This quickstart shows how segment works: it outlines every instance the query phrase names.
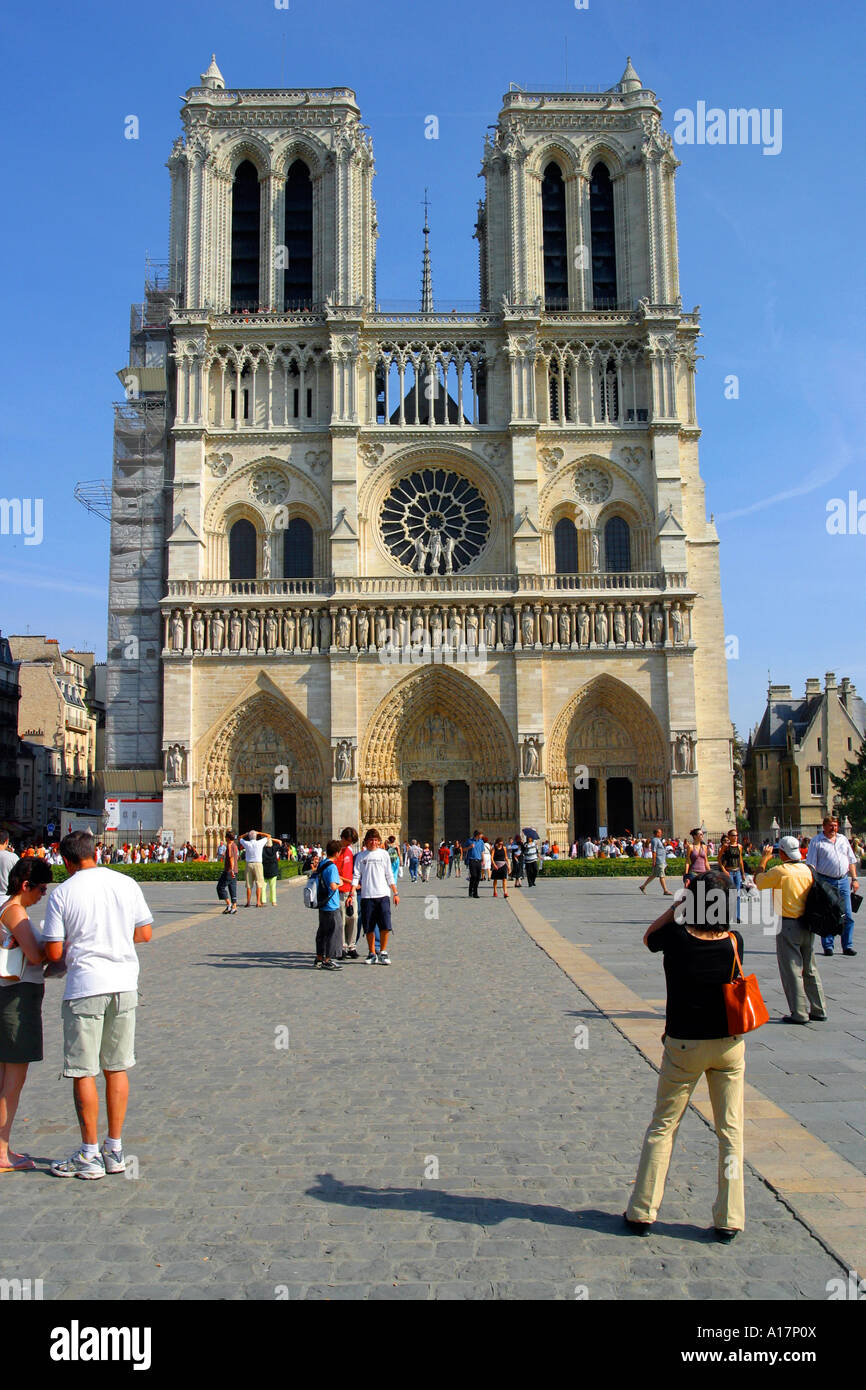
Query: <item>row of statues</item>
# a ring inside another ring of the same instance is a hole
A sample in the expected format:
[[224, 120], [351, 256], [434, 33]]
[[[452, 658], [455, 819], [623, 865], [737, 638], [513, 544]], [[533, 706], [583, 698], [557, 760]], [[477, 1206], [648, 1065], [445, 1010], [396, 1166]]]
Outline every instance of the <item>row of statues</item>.
[[249, 653], [353, 651], [362, 652], [390, 647], [496, 649], [536, 647], [581, 648], [591, 647], [684, 645], [690, 638], [689, 610], [681, 603], [595, 602], [591, 603], [446, 606], [303, 608], [175, 610], [165, 616], [164, 648], [177, 653]]

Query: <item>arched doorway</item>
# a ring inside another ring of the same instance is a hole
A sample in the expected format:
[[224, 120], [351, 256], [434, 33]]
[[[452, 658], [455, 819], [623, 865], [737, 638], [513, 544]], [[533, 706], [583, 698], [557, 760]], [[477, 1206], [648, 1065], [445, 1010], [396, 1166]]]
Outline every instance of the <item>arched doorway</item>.
[[[489, 836], [511, 834], [517, 825], [516, 752], [512, 735], [498, 707], [471, 678], [447, 668], [430, 666], [406, 678], [389, 693], [371, 719], [361, 753], [361, 817], [364, 827], [372, 825], [401, 840], [411, 836], [434, 843], [455, 835], [461, 838], [477, 827]], [[431, 832], [420, 835], [419, 826]]]
[[204, 768], [197, 789], [195, 843], [201, 843], [211, 856], [227, 828], [245, 833], [252, 828], [312, 843], [324, 835], [323, 788], [327, 785], [321, 739], [312, 726], [291, 703], [275, 691], [260, 690], [242, 702], [202, 741], [199, 765]]
[[610, 676], [601, 676], [590, 682], [569, 701], [555, 721], [548, 748], [550, 833], [558, 839], [571, 841], [582, 834], [597, 835], [602, 828], [612, 835], [630, 831], [651, 831], [656, 823], [669, 828], [670, 776], [661, 727], [651, 708], [630, 687]]

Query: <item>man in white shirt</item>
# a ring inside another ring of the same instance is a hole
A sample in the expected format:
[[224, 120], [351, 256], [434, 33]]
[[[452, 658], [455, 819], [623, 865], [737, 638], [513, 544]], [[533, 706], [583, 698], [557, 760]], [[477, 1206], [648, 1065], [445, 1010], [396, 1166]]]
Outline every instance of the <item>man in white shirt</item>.
[[645, 892], [648, 885], [655, 879], [659, 879], [663, 895], [674, 896], [667, 887], [665, 871], [668, 854], [668, 848], [662, 836], [661, 827], [656, 827], [649, 849], [653, 859], [653, 867], [651, 872], [639, 887], [641, 892]]
[[[128, 1069], [135, 1065], [134, 1043], [139, 965], [135, 944], [151, 940], [152, 916], [137, 882], [95, 862], [93, 838], [88, 832], [72, 832], [61, 841], [60, 852], [70, 877], [49, 894], [42, 931], [46, 960], [57, 963], [65, 958], [67, 973], [62, 1013], [64, 1038], [64, 1076], [73, 1078], [73, 1090], [83, 1147], [66, 1159], [50, 1164], [55, 1176], [95, 1179], [125, 1171], [121, 1134], [129, 1097]], [[96, 1080], [100, 1070], [104, 1073], [109, 1133], [100, 1151], [98, 1144], [99, 1097]]]
[[261, 908], [264, 885], [264, 874], [262, 860], [263, 852], [266, 845], [271, 843], [272, 838], [263, 831], [256, 832], [251, 829], [246, 836], [241, 836], [239, 842], [244, 850], [246, 865], [246, 885], [247, 895], [246, 908], [250, 907], [252, 889], [255, 885], [256, 899], [255, 908]]
[[9, 837], [6, 831], [0, 830], [0, 894], [6, 896], [9, 871], [18, 860], [19, 856], [10, 850]]
[[[379, 831], [371, 828], [364, 837], [364, 849], [354, 859], [353, 886], [360, 889], [359, 898], [361, 928], [366, 936], [368, 945], [367, 964], [392, 965], [387, 949], [389, 937], [392, 932], [390, 896], [396, 906], [399, 902], [390, 855], [382, 847]], [[380, 949], [378, 955], [375, 950], [375, 933], [378, 925], [380, 936]]]
[[[811, 839], [806, 857], [806, 863], [813, 868], [819, 880], [835, 888], [841, 899], [846, 918], [842, 936], [842, 951], [845, 956], [856, 956], [857, 952], [853, 947], [854, 919], [851, 902], [851, 892], [858, 892], [857, 860], [845, 835], [839, 833], [839, 823], [835, 817], [828, 815], [823, 819], [822, 830]], [[833, 956], [835, 937], [822, 937], [824, 956]]]

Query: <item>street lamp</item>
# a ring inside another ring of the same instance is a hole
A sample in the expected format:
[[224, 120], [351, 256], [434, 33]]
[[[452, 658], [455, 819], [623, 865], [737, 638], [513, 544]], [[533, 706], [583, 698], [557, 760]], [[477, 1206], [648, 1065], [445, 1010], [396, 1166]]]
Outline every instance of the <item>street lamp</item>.
[[842, 823], [842, 832], [846, 838], [850, 838], [852, 830], [852, 827], [849, 819], [846, 813]]
[[774, 846], [777, 842], [779, 837], [780, 826], [778, 821], [774, 815], [770, 828], [772, 834]]

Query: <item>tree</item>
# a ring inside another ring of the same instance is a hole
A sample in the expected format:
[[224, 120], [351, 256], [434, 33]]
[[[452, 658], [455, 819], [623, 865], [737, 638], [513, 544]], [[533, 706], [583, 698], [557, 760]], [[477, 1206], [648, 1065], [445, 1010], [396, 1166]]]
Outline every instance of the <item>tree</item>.
[[830, 779], [835, 789], [834, 808], [842, 818], [847, 815], [853, 826], [858, 829], [866, 827], [866, 739], [864, 739], [855, 762], [846, 761], [842, 775], [830, 774]]
[[[748, 828], [748, 820], [739, 813], [741, 807], [745, 806], [744, 770], [743, 763], [746, 747], [738, 732], [736, 726], [732, 721], [731, 728], [731, 741], [734, 791], [735, 801], [734, 805], [735, 821], [740, 829]], [[740, 824], [742, 819], [745, 824]]]

